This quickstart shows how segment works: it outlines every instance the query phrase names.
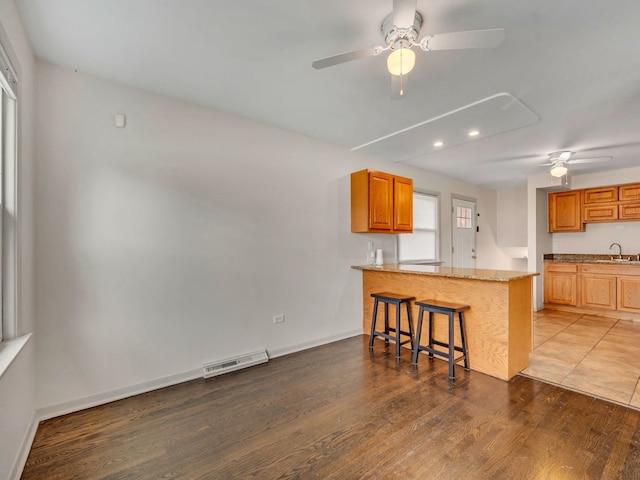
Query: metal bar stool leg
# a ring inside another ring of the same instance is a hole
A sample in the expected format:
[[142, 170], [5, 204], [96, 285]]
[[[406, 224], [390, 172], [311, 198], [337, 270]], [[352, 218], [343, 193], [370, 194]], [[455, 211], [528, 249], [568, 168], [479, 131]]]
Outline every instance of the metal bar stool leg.
[[[388, 336], [390, 331], [389, 328], [388, 307], [388, 302], [384, 302], [384, 311], [385, 329], [384, 333]], [[389, 339], [385, 337], [385, 344], [388, 345], [389, 343]]]
[[413, 322], [411, 310], [410, 305], [409, 303], [405, 303], [406, 307], [408, 322], [410, 338], [410, 342], [412, 351], [413, 351], [414, 347], [415, 334], [413, 326]]
[[369, 348], [372, 349], [373, 348], [374, 336], [375, 329], [377, 317], [378, 303], [378, 299], [376, 298], [374, 302], [373, 314], [372, 319], [371, 327], [370, 336]]
[[401, 308], [399, 304], [395, 305], [396, 314], [396, 318], [395, 333], [396, 333], [395, 340], [395, 357], [400, 359], [400, 354], [401, 342], [400, 337], [401, 333]]
[[467, 350], [466, 339], [466, 335], [464, 322], [463, 311], [458, 312], [460, 328], [461, 343], [463, 356], [464, 356], [464, 366], [465, 370], [469, 370], [469, 366]]
[[[433, 327], [434, 313], [431, 311], [429, 311], [429, 343], [428, 345], [429, 349], [433, 349]], [[430, 351], [428, 357], [430, 358], [434, 358], [432, 353]]]
[[419, 350], [420, 342], [424, 311], [423, 307], [420, 307], [419, 310], [416, 329], [415, 336], [414, 344], [412, 346], [413, 353], [412, 358], [412, 364], [417, 365]]
[[449, 352], [448, 358], [449, 364], [449, 379], [455, 379], [454, 366], [454, 316], [453, 312], [448, 313], [449, 333], [449, 346], [448, 344]]

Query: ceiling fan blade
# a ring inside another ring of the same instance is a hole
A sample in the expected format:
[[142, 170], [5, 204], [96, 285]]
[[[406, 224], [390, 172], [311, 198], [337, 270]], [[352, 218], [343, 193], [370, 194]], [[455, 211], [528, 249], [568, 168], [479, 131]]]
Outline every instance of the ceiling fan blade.
[[456, 32], [432, 35], [424, 38], [420, 41], [420, 46], [425, 50], [444, 50], [461, 49], [484, 48], [494, 48], [498, 46], [503, 42], [505, 35], [503, 27], [496, 29], [492, 29]]
[[417, 0], [393, 0], [393, 25], [401, 29], [409, 28], [413, 26], [416, 12]]
[[407, 93], [407, 75], [398, 76], [394, 75], [391, 75], [391, 100], [397, 100], [401, 99], [405, 97]]
[[320, 69], [363, 58], [376, 55], [379, 53], [375, 48], [366, 48], [332, 56], [317, 60], [312, 63], [312, 67], [316, 69]]
[[608, 156], [604, 157], [596, 157], [592, 158], [576, 159], [569, 160], [564, 163], [573, 164], [596, 163], [600, 162], [604, 162], [612, 160], [612, 156]]

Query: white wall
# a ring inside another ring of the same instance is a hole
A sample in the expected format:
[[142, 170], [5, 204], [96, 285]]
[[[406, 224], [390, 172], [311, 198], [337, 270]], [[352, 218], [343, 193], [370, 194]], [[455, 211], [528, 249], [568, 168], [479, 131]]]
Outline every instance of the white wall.
[[[624, 254], [640, 254], [640, 221], [624, 222], [593, 224], [586, 224], [584, 232], [578, 232], [556, 233], [552, 234], [553, 253], [607, 254], [617, 253], [617, 248], [609, 251], [609, 246], [615, 242], [620, 243]], [[575, 176], [571, 178], [571, 189], [579, 189], [611, 185], [640, 182], [640, 166], [635, 168], [611, 171], [603, 173]]]
[[[443, 212], [449, 212], [452, 193], [477, 198], [481, 219], [479, 266], [501, 269], [507, 260], [495, 245], [495, 193], [410, 167], [379, 162], [328, 144], [263, 125], [80, 74], [45, 63], [38, 63], [37, 185], [37, 333], [40, 339], [37, 354], [39, 406], [51, 416], [169, 376], [172, 380], [196, 372], [202, 363], [264, 347], [276, 354], [358, 332], [361, 327], [361, 274], [349, 266], [364, 263], [369, 238], [385, 251], [385, 259], [394, 259], [395, 236], [349, 233], [349, 173], [366, 167], [415, 178], [415, 187], [442, 192]], [[126, 129], [113, 127], [113, 113], [127, 114]], [[285, 324], [273, 325], [271, 316], [284, 313]], [[443, 216], [443, 231], [450, 232], [449, 213]], [[448, 261], [450, 233], [442, 248]]]
[[511, 270], [528, 270], [527, 226], [528, 218], [528, 205], [527, 186], [497, 191], [497, 222], [498, 230], [497, 243], [500, 248], [511, 260]]
[[[0, 0], [0, 39], [19, 75], [19, 101], [18, 106], [19, 128], [19, 165], [18, 204], [20, 215], [20, 222], [18, 226], [18, 276], [19, 288], [17, 334], [23, 334], [32, 330], [34, 324], [33, 315], [33, 267], [33, 161], [34, 83], [35, 79], [33, 54], [21, 24], [14, 0]], [[19, 475], [35, 431], [35, 345], [32, 338], [13, 360], [0, 379], [0, 479], [14, 479]], [[9, 350], [0, 345], [0, 356], [6, 355]]]

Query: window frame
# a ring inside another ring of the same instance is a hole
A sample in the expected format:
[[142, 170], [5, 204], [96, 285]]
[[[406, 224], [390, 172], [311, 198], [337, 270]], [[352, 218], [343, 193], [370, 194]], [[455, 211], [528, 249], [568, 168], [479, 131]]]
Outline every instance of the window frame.
[[[413, 224], [413, 233], [397, 234], [397, 245], [396, 245], [398, 264], [427, 264], [438, 265], [442, 263], [441, 258], [441, 192], [418, 189], [414, 189], [413, 194], [413, 199], [416, 196], [426, 196], [435, 199], [435, 228], [417, 228], [415, 218]], [[414, 234], [416, 232], [434, 232], [434, 252], [435, 258], [431, 259], [426, 258], [418, 259], [401, 259], [401, 248], [402, 237]]]
[[1, 257], [0, 268], [0, 302], [1, 306], [0, 317], [0, 342], [6, 342], [15, 338], [20, 334], [19, 323], [19, 240], [18, 187], [19, 99], [19, 88], [18, 78], [6, 50], [0, 43], [0, 95], [2, 99], [0, 111], [1, 118], [0, 125], [0, 166], [1, 170], [0, 183], [0, 216], [0, 253]]

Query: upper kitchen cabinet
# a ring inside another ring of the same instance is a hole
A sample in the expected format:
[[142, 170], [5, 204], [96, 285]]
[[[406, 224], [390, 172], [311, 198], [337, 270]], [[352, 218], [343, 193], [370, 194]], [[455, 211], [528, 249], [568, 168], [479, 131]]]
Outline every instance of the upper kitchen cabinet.
[[628, 184], [623, 185], [593, 188], [583, 190], [583, 222], [589, 223], [619, 221], [640, 220], [640, 184]]
[[619, 194], [618, 196], [620, 201], [640, 201], [640, 182], [635, 184], [621, 185], [619, 188]]
[[549, 220], [549, 232], [573, 232], [584, 231], [584, 223], [595, 223], [629, 221], [635, 221], [640, 220], [640, 183], [618, 185], [550, 193], [548, 198]]
[[616, 202], [618, 199], [618, 186], [610, 186], [608, 187], [602, 187], [585, 189], [583, 192], [583, 202], [585, 205], [592, 204], [604, 203], [609, 202]]
[[351, 174], [351, 231], [357, 233], [411, 233], [413, 229], [413, 183], [412, 179], [375, 171], [363, 170]]
[[584, 225], [582, 221], [582, 215], [581, 190], [570, 190], [572, 191], [554, 192], [548, 194], [548, 210], [549, 232], [575, 232], [584, 231]]

